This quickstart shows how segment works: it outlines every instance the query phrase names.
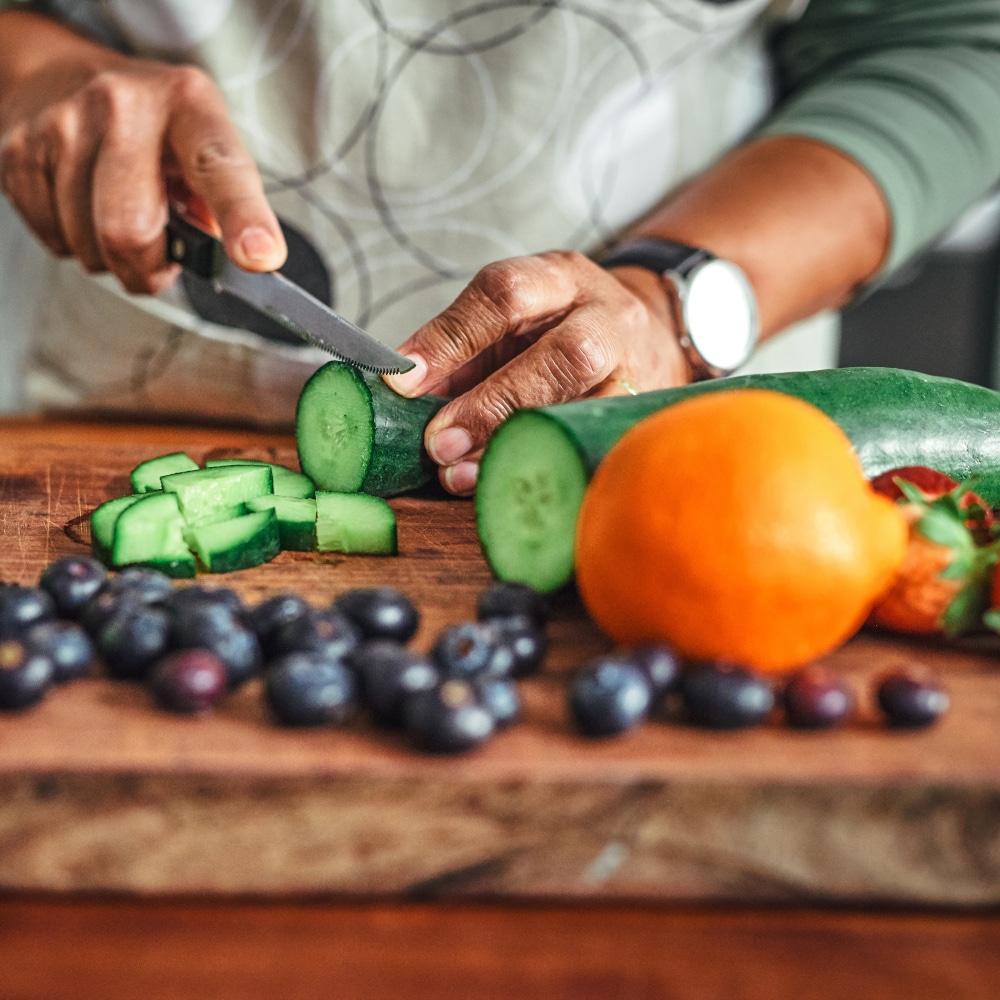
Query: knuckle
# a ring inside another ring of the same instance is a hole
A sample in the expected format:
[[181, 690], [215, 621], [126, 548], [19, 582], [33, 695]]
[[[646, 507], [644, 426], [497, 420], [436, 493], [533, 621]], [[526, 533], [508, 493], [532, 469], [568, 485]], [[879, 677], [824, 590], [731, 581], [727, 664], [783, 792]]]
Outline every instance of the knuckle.
[[531, 314], [535, 298], [534, 283], [526, 273], [517, 258], [491, 263], [481, 269], [471, 286], [486, 305], [508, 323], [517, 324]]
[[141, 213], [136, 213], [128, 217], [103, 223], [98, 233], [98, 241], [105, 254], [117, 259], [120, 258], [129, 259], [146, 252], [160, 239], [160, 233], [155, 231]]
[[175, 98], [183, 102], [196, 103], [202, 100], [207, 92], [214, 91], [215, 86], [210, 76], [203, 70], [196, 66], [190, 65], [173, 66], [166, 70], [168, 81], [172, 92]]
[[591, 330], [567, 332], [553, 335], [549, 344], [549, 356], [554, 375], [560, 385], [582, 383], [590, 386], [606, 377], [615, 367], [615, 354], [605, 335], [597, 330]]
[[128, 76], [113, 70], [104, 70], [94, 76], [84, 89], [84, 95], [89, 107], [105, 122], [134, 113], [136, 106], [136, 98], [135, 85]]
[[537, 255], [550, 266], [563, 270], [577, 271], [594, 266], [592, 261], [581, 253], [572, 250], [556, 249]]

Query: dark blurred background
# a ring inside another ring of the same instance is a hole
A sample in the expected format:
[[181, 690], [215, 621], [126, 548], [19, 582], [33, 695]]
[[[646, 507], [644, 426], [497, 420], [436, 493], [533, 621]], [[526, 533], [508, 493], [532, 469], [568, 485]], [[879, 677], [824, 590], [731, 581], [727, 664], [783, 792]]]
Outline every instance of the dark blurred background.
[[881, 365], [906, 368], [1000, 388], [997, 348], [998, 330], [998, 276], [1000, 272], [1000, 193], [973, 208], [936, 247], [904, 267], [883, 287], [845, 311], [842, 318], [839, 360], [840, 366]]

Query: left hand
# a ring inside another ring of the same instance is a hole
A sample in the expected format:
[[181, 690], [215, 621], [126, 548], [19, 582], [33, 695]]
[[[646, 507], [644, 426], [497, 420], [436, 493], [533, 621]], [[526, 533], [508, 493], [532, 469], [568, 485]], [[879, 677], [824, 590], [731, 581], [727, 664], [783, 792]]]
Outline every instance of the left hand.
[[515, 410], [589, 397], [620, 395], [687, 383], [691, 378], [690, 368], [679, 345], [667, 294], [659, 277], [645, 270], [631, 267], [606, 270], [576, 252], [556, 251], [492, 263], [483, 268], [450, 307], [417, 331], [398, 349], [416, 363], [413, 370], [403, 375], [386, 376], [387, 384], [406, 397], [433, 392], [457, 397], [440, 410], [427, 427], [425, 441], [430, 456], [439, 464], [441, 483], [454, 494], [473, 492], [481, 454], [494, 429]]

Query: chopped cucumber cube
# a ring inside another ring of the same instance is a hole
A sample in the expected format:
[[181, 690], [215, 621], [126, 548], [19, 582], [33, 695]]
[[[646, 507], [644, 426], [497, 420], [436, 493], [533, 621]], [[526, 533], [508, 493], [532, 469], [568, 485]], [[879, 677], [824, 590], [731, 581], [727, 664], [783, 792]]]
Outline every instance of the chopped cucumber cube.
[[250, 500], [247, 505], [250, 511], [273, 510], [277, 518], [282, 550], [289, 551], [313, 551], [316, 547], [316, 530], [317, 508], [315, 499], [270, 495]]
[[217, 467], [177, 473], [162, 477], [163, 490], [177, 494], [182, 513], [190, 526], [228, 520], [245, 513], [247, 501], [273, 492], [273, 475], [269, 465], [245, 465]]
[[122, 511], [115, 524], [112, 552], [112, 564], [117, 567], [136, 564], [150, 566], [174, 577], [189, 578], [195, 576], [196, 569], [195, 560], [186, 543], [183, 532], [184, 524], [176, 496], [170, 493], [156, 492], [141, 497]]
[[176, 452], [151, 459], [136, 466], [131, 473], [132, 486], [136, 493], [142, 493], [161, 490], [161, 476], [182, 472], [197, 470], [200, 466], [184, 452]]
[[220, 573], [255, 567], [273, 559], [281, 551], [280, 536], [277, 518], [273, 510], [265, 510], [214, 523], [196, 525], [189, 528], [187, 535], [204, 567], [211, 573]]
[[398, 550], [396, 521], [393, 511], [383, 499], [365, 494], [324, 492], [320, 491], [316, 493], [317, 519], [317, 550], [349, 553], [396, 554]]

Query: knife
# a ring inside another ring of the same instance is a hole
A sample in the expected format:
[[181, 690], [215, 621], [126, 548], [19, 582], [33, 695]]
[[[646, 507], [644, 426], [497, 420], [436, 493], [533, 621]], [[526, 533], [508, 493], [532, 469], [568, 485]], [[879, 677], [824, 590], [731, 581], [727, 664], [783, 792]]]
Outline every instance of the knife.
[[221, 242], [209, 233], [184, 218], [178, 211], [171, 209], [167, 229], [166, 255], [168, 260], [211, 282], [217, 292], [228, 293], [274, 320], [309, 343], [322, 349], [337, 359], [378, 374], [403, 373], [414, 368], [413, 362], [378, 341], [278, 272], [255, 273], [244, 271], [229, 259]]

